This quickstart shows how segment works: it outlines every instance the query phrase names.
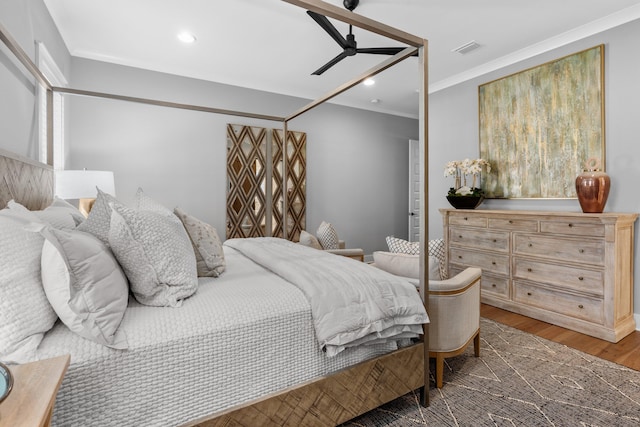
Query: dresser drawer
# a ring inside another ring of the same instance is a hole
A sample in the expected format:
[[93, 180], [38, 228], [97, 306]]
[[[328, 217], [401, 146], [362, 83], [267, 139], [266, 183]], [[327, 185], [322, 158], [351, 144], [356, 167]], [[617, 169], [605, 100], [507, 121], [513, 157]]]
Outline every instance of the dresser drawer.
[[600, 240], [575, 239], [529, 234], [514, 233], [514, 242], [513, 253], [520, 255], [532, 255], [573, 262], [584, 263], [600, 266], [604, 265], [604, 241]]
[[540, 221], [540, 231], [544, 233], [573, 235], [585, 237], [603, 237], [605, 234], [605, 226], [597, 218], [590, 221], [585, 220], [573, 221], [568, 217], [566, 220]]
[[602, 299], [586, 297], [562, 292], [556, 289], [549, 289], [516, 280], [514, 283], [514, 289], [513, 300], [520, 303], [580, 319], [588, 321], [593, 323], [602, 324], [604, 320], [603, 307], [604, 307]]
[[461, 246], [491, 250], [494, 250], [507, 253], [509, 250], [509, 232], [503, 231], [498, 231], [478, 230], [467, 228], [455, 227], [451, 227], [449, 231], [449, 244], [452, 246]]
[[472, 251], [463, 249], [451, 248], [449, 254], [449, 262], [456, 265], [479, 267], [484, 271], [491, 272], [498, 274], [509, 275], [509, 256], [495, 253], [487, 252]]
[[598, 271], [540, 262], [518, 257], [515, 256], [513, 266], [513, 277], [557, 286], [562, 288], [575, 290], [600, 296], [603, 295], [604, 279], [604, 272]]
[[493, 229], [499, 229], [517, 231], [538, 232], [538, 222], [537, 220], [514, 218], [515, 219], [501, 218], [489, 218], [488, 224], [488, 228]]
[[490, 274], [485, 274], [484, 270], [481, 279], [481, 290], [483, 294], [489, 293], [500, 298], [509, 299], [509, 277], [498, 276]]
[[449, 217], [449, 223], [451, 226], [460, 225], [476, 227], [481, 228], [487, 228], [487, 218], [483, 216], [479, 216], [474, 214], [452, 212]]

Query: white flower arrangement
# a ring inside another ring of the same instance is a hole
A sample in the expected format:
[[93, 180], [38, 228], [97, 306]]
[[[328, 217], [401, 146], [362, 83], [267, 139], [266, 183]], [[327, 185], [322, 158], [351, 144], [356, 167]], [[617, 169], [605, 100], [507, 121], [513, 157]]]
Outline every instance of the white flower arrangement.
[[[469, 195], [480, 196], [483, 194], [483, 190], [475, 185], [480, 185], [480, 177], [484, 167], [488, 174], [491, 170], [491, 166], [489, 162], [482, 158], [472, 160], [467, 158], [461, 161], [451, 161], [446, 163], [444, 173], [444, 177], [453, 176], [455, 179], [454, 187], [450, 188], [448, 195], [453, 196], [460, 196]], [[472, 181], [471, 186], [467, 186], [467, 175], [471, 175]]]

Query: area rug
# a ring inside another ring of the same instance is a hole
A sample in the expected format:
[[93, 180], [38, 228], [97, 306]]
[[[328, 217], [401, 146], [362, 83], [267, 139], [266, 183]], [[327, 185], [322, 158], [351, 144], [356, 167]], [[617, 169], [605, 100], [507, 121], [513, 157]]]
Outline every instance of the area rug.
[[410, 393], [349, 422], [345, 426], [521, 426], [585, 426], [599, 427], [640, 426], [640, 372], [601, 359], [487, 319], [481, 318], [481, 357], [474, 358], [472, 346], [463, 354], [445, 361], [444, 385], [442, 389], [436, 389], [431, 378], [430, 407], [424, 408], [419, 405], [417, 393]]

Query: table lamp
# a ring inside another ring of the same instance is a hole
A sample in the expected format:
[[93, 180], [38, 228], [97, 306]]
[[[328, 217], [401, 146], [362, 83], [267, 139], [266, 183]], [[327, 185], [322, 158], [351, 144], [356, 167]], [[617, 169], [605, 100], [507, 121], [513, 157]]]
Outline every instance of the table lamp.
[[97, 196], [97, 188], [104, 192], [115, 196], [115, 192], [114, 175], [112, 171], [95, 171], [94, 170], [59, 170], [55, 172], [55, 195], [63, 199], [79, 199], [78, 209], [87, 217]]

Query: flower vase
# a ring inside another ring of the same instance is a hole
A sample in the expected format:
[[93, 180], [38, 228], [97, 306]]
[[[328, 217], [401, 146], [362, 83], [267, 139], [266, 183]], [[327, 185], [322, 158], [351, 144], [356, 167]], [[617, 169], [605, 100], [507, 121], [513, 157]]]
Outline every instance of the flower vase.
[[454, 196], [447, 195], [446, 197], [449, 202], [454, 208], [459, 209], [474, 209], [478, 207], [484, 200], [484, 196], [476, 196], [468, 195], [464, 196], [460, 195]]
[[584, 213], [602, 213], [606, 204], [610, 188], [610, 177], [604, 172], [600, 171], [600, 160], [596, 158], [591, 158], [585, 162], [585, 170], [577, 177], [575, 182], [577, 195], [581, 208]]

